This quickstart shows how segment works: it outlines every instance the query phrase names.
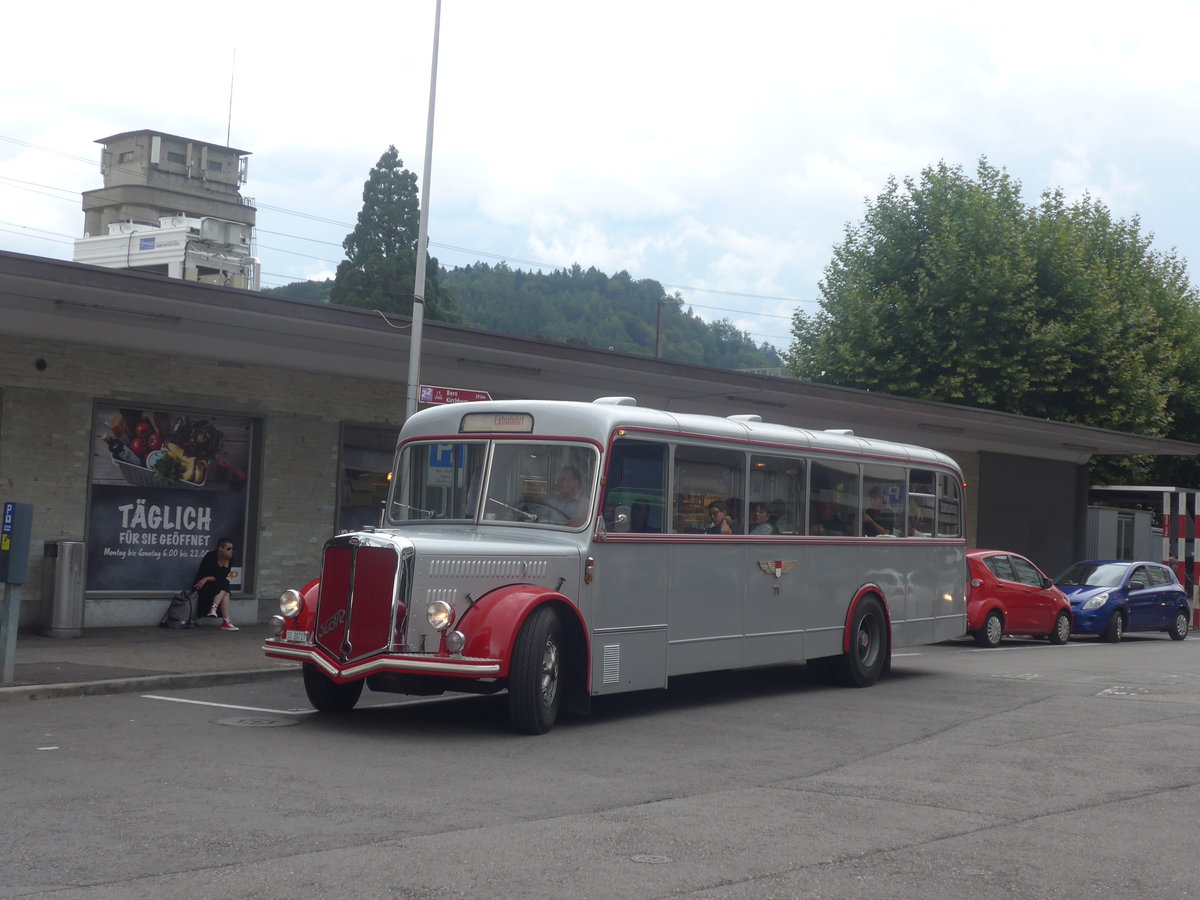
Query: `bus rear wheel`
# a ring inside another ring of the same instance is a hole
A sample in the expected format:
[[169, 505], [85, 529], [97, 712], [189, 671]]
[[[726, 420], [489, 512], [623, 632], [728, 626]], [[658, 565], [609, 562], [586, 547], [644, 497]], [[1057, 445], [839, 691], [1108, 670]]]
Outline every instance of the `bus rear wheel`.
[[543, 734], [549, 731], [556, 720], [560, 702], [560, 686], [562, 631], [558, 612], [550, 606], [542, 606], [533, 612], [522, 625], [514, 645], [508, 681], [509, 712], [512, 726], [515, 731], [527, 734]]
[[364, 682], [362, 679], [342, 684], [337, 683], [326, 676], [315, 666], [306, 662], [302, 667], [305, 690], [310, 703], [317, 710], [323, 712], [344, 712], [352, 709], [356, 704], [362, 692]]
[[877, 681], [885, 669], [890, 651], [888, 646], [886, 617], [880, 601], [874, 597], [866, 597], [857, 605], [851, 622], [849, 648], [842, 656], [840, 667], [841, 681], [849, 687], [866, 687], [872, 685]]

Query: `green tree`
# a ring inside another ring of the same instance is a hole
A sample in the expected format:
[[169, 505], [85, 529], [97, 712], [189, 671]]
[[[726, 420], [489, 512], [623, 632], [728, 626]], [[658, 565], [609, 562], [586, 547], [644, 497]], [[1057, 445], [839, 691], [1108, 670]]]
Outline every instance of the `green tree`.
[[306, 281], [294, 282], [275, 288], [264, 288], [261, 293], [276, 294], [282, 296], [325, 303], [330, 302], [330, 293], [334, 283], [332, 279], [326, 279], [322, 281]]
[[[338, 266], [329, 302], [342, 305], [370, 308], [411, 315], [415, 282], [420, 209], [416, 175], [404, 168], [395, 146], [389, 146], [369, 175], [363, 189], [363, 203], [355, 228], [342, 243], [348, 257]], [[459, 321], [452, 297], [438, 285], [438, 261], [427, 256], [425, 286], [426, 317], [448, 323]]]
[[663, 305], [664, 357], [671, 359], [733, 369], [780, 366], [780, 356], [768, 342], [756, 347], [750, 337], [725, 320], [709, 324], [685, 308], [679, 293], [667, 295], [660, 283], [651, 279], [634, 279], [625, 271], [609, 276], [592, 267], [585, 269], [578, 264], [548, 273], [515, 271], [502, 262], [494, 266], [478, 263], [444, 273], [443, 283], [453, 289], [459, 308], [468, 324], [488, 330], [647, 355], [656, 353], [658, 306]]
[[[1142, 235], [1139, 220], [1115, 220], [1104, 205], [1088, 197], [1070, 204], [1060, 191], [1046, 191], [1036, 206], [1022, 204], [1019, 183], [981, 159], [974, 179], [945, 162], [923, 170], [920, 179], [890, 180], [859, 224], [849, 224], [821, 283], [821, 311], [814, 316], [793, 315], [793, 342], [785, 356], [792, 373], [805, 379], [1152, 435], [1196, 439], [1195, 378], [1200, 346], [1198, 299], [1180, 258], [1151, 250], [1152, 235]], [[1126, 476], [1144, 471], [1144, 459], [1125, 466]]]

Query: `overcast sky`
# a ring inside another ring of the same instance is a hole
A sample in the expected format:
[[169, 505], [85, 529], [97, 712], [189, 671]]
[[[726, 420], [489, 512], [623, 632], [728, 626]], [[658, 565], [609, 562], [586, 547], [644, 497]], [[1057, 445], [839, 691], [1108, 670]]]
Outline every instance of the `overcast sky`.
[[[981, 155], [1022, 182], [1028, 203], [1055, 186], [1073, 198], [1089, 192], [1123, 218], [1137, 215], [1160, 249], [1175, 248], [1194, 268], [1200, 264], [1197, 171], [1200, 155], [1200, 71], [1196, 64], [1200, 1], [1140, 4], [851, 2], [836, 4], [630, 0], [444, 0], [442, 11], [430, 203], [430, 249], [444, 267], [505, 260], [514, 268], [582, 266], [657, 279], [707, 319], [728, 318], [755, 338], [786, 347], [793, 310], [814, 310], [822, 273], [848, 222], [857, 222], [890, 175], [902, 180], [943, 159], [973, 172]], [[305, 6], [268, 3], [119, 5], [22, 3], [8, 10], [0, 78], [0, 249], [70, 260], [83, 225], [79, 193], [102, 186], [96, 139], [131, 130], [156, 129], [252, 152], [244, 192], [258, 207], [257, 241], [264, 287], [332, 275], [359, 210], [364, 180], [390, 143], [419, 177], [424, 165], [435, 0]]]

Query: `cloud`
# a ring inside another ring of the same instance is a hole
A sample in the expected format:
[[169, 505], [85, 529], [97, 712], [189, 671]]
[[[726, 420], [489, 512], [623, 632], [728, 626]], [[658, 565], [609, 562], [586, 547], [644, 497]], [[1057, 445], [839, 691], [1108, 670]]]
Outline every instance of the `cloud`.
[[[1030, 201], [1050, 186], [1104, 200], [1118, 217], [1134, 216], [1185, 255], [1200, 253], [1191, 162], [1200, 146], [1200, 79], [1190, 45], [1200, 27], [1200, 3], [1157, 0], [1135, 15], [1018, 0], [1001, 11], [958, 2], [794, 4], [614, 0], [602, 5], [514, 0], [442, 5], [429, 234], [444, 265], [505, 258], [558, 265], [580, 264], [686, 286], [702, 314], [773, 334], [799, 299], [812, 299], [833, 247], [892, 175], [904, 179], [943, 159], [971, 170], [982, 155], [1021, 181]], [[96, 4], [22, 5], [7, 13], [8, 34], [54, 34], [54, 41], [10, 40], [0, 81], [6, 114], [0, 141], [0, 219], [0, 248], [67, 258], [83, 223], [77, 193], [100, 186], [98, 137], [145, 127], [224, 143], [252, 152], [246, 195], [259, 202], [260, 252], [270, 283], [331, 275], [361, 205], [362, 182], [389, 144], [420, 175], [425, 154], [434, 3], [417, 1], [390, 5], [344, 0], [333, 15], [282, 14], [268, 4], [240, 7], [237, 27], [222, 36], [196, 30], [191, 7], [156, 7], [153, 16], [121, 17]]]

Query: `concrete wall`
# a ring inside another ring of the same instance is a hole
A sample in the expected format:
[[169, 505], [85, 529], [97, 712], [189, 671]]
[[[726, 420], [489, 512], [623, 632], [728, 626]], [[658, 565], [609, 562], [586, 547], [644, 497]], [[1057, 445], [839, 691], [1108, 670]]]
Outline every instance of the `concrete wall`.
[[[42, 601], [42, 555], [45, 540], [83, 540], [87, 519], [93, 401], [130, 405], [180, 407], [254, 417], [260, 421], [262, 440], [261, 477], [251, 498], [257, 548], [252, 591], [235, 599], [234, 617], [252, 621], [274, 611], [274, 601], [281, 589], [306, 582], [318, 570], [320, 546], [333, 533], [336, 509], [340, 427], [343, 421], [399, 427], [403, 412], [403, 389], [393, 384], [319, 375], [263, 367], [167, 357], [144, 347], [118, 351], [72, 344], [0, 338], [0, 499], [35, 505], [29, 580], [22, 590], [21, 627], [41, 624], [47, 613]], [[89, 597], [84, 610], [86, 627], [156, 622], [164, 605], [160, 600]]]

